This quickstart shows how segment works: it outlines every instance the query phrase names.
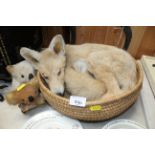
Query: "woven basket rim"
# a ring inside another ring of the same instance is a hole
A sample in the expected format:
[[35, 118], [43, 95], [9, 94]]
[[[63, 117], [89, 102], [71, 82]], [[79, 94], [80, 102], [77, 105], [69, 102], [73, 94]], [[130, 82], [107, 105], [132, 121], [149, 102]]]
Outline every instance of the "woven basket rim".
[[[110, 98], [101, 98], [96, 100], [90, 101], [86, 101], [86, 107], [92, 105], [102, 104], [106, 104], [110, 102], [114, 102], [119, 100], [121, 98], [125, 97], [129, 95], [133, 92], [139, 88], [142, 83], [143, 79], [143, 74], [142, 67], [140, 63], [141, 62], [136, 62], [137, 70], [138, 75], [139, 73], [136, 85], [131, 89], [129, 91], [119, 94], [121, 95], [114, 96]], [[66, 101], [69, 105], [69, 99], [59, 96], [51, 92], [43, 83], [41, 79], [41, 76], [39, 72], [38, 71], [37, 76], [39, 83], [40, 87], [41, 87], [45, 90], [47, 94], [51, 96], [51, 95], [61, 100], [63, 100], [66, 104]]]

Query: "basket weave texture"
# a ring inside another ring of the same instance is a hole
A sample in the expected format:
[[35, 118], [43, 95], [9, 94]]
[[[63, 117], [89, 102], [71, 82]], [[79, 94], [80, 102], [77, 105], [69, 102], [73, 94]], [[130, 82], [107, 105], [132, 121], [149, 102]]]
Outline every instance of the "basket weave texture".
[[55, 109], [61, 113], [62, 113], [68, 116], [79, 120], [88, 121], [100, 121], [109, 119], [119, 115], [125, 111], [132, 105], [134, 104], [138, 97], [140, 93], [140, 91], [142, 87], [143, 77], [143, 73], [141, 65], [138, 61], [137, 63], [137, 82], [135, 86], [129, 91], [123, 93], [117, 96], [112, 97], [108, 99], [101, 99], [93, 101], [87, 101], [85, 107], [80, 107], [74, 106], [69, 104], [69, 100], [63, 97], [57, 95], [51, 92], [44, 84], [39, 73], [37, 75], [40, 87], [40, 89], [43, 95], [49, 104]]

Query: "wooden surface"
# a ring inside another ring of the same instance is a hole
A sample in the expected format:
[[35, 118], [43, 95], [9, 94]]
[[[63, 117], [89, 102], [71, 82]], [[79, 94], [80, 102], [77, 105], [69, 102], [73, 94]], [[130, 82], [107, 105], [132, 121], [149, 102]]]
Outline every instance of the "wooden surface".
[[146, 29], [140, 45], [138, 51], [137, 55], [136, 53], [136, 58], [140, 58], [143, 54], [153, 56], [155, 56], [155, 27], [147, 27]]
[[[118, 26], [77, 26], [75, 29], [76, 35], [75, 40], [75, 44], [90, 43], [98, 43], [112, 45], [122, 48], [124, 44], [125, 40], [125, 35], [123, 31], [122, 27]], [[136, 58], [139, 59], [143, 54], [153, 56], [155, 55], [155, 27], [143, 26], [131, 26], [132, 32], [132, 38], [128, 50], [131, 55]], [[57, 34], [62, 34], [64, 38], [66, 43], [70, 43], [70, 36], [69, 27], [57, 26], [49, 26], [47, 27], [42, 27], [43, 41], [42, 47], [48, 47], [49, 44], [53, 36]]]
[[69, 41], [69, 32], [68, 32], [69, 30], [67, 26], [43, 26], [42, 29], [42, 33], [43, 39], [42, 46], [43, 48], [48, 47], [50, 43], [52, 38], [57, 34], [61, 34], [64, 38], [66, 43], [70, 42]]
[[76, 44], [88, 43], [98, 43], [112, 45], [122, 48], [124, 44], [125, 38], [124, 32], [123, 31], [121, 27], [112, 26], [77, 26], [76, 29]]
[[140, 59], [142, 55], [147, 55], [154, 56], [155, 54], [155, 27], [145, 26], [135, 26], [131, 28], [133, 29], [132, 30], [133, 36], [128, 50], [131, 54], [132, 55], [137, 59]]
[[132, 39], [130, 44], [128, 50], [132, 55], [133, 56], [135, 57], [138, 52], [139, 48], [140, 45], [146, 29], [146, 27], [138, 26], [133, 26], [135, 27], [131, 27], [132, 31]]
[[[125, 36], [122, 27], [118, 26], [77, 26], [75, 29], [76, 36], [75, 37], [75, 44], [90, 43], [98, 43], [112, 45], [122, 48], [124, 44], [125, 40]], [[69, 27], [57, 26], [46, 26], [42, 27], [42, 32], [43, 40], [42, 47], [48, 47], [49, 44], [53, 36], [54, 36], [57, 34], [62, 34], [64, 38], [66, 43], [69, 43], [70, 41], [70, 36]]]
[[57, 34], [63, 34], [63, 31], [61, 27], [60, 26], [56, 27], [54, 26], [52, 27], [48, 26], [44, 26], [43, 28], [42, 26], [42, 30], [43, 40], [42, 47], [48, 47], [49, 44], [53, 36]]

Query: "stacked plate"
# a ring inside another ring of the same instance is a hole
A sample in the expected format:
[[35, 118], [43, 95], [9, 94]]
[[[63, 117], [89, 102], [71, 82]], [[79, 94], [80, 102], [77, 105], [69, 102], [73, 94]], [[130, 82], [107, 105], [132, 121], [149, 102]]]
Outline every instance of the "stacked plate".
[[38, 114], [34, 116], [29, 120], [26, 123], [23, 128], [26, 129], [80, 129], [82, 128], [81, 123], [77, 120], [72, 119], [61, 114], [53, 110], [48, 110], [50, 111], [46, 111]]
[[104, 126], [103, 129], [145, 129], [145, 127], [144, 127], [140, 124], [134, 121], [133, 121], [126, 119], [117, 119], [119, 120], [115, 120], [111, 121]]

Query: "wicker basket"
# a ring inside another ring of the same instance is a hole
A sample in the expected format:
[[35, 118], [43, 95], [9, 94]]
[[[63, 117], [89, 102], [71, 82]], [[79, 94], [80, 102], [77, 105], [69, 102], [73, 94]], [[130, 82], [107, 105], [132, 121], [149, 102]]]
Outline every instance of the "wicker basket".
[[134, 104], [140, 93], [141, 87], [142, 87], [143, 77], [143, 72], [141, 66], [141, 64], [137, 62], [137, 75], [138, 79], [136, 84], [134, 88], [131, 90], [120, 95], [105, 100], [103, 99], [96, 100], [94, 101], [90, 101], [86, 102], [86, 106], [84, 107], [80, 107], [69, 105], [69, 100], [67, 99], [52, 93], [51, 92], [44, 84], [39, 73], [37, 74], [40, 86], [40, 89], [43, 95], [49, 104], [58, 111], [66, 115], [79, 120], [88, 121], [97, 121], [106, 120], [111, 118], [117, 116], [128, 109], [132, 104]]

